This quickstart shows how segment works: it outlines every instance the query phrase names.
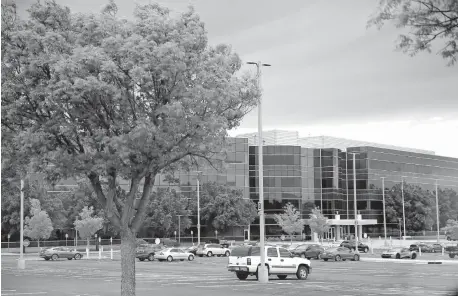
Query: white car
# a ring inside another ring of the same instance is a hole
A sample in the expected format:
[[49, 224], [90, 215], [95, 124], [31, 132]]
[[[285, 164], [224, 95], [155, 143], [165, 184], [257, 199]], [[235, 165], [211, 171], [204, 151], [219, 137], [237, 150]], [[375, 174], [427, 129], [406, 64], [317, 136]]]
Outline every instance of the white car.
[[168, 249], [164, 249], [159, 252], [155, 254], [155, 258], [162, 262], [163, 261], [168, 260], [166, 261], [171, 262], [174, 260], [178, 260], [182, 261], [187, 260], [192, 261], [194, 260], [194, 256], [192, 253], [186, 252], [180, 249], [176, 248], [166, 248]]
[[412, 251], [408, 248], [393, 248], [383, 252], [381, 256], [383, 258], [390, 258], [401, 259], [405, 258], [416, 259], [417, 257], [417, 253], [414, 251]]
[[[287, 249], [281, 247], [271, 246], [266, 246], [264, 250], [266, 253], [266, 267], [267, 265], [269, 275], [276, 275], [280, 279], [286, 279], [288, 275], [295, 275], [298, 279], [303, 280], [307, 279], [308, 275], [311, 271], [311, 262], [307, 259], [293, 256]], [[241, 280], [245, 280], [250, 275], [255, 275], [258, 279], [258, 268], [261, 262], [260, 253], [260, 247], [253, 246], [251, 247], [243, 247], [234, 249], [230, 257], [229, 258], [228, 271], [235, 272], [237, 277]]]
[[195, 254], [201, 257], [205, 256], [212, 257], [213, 255], [220, 256], [224, 256], [228, 257], [231, 253], [231, 250], [222, 246], [218, 244], [205, 244], [204, 246], [200, 245]]

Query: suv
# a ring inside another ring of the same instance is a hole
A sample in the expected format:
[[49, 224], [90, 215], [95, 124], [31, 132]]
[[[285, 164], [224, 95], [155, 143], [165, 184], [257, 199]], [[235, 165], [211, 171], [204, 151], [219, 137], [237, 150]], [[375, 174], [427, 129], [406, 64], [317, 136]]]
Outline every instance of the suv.
[[[273, 246], [268, 246], [263, 249], [266, 253], [266, 267], [267, 265], [269, 275], [276, 275], [280, 279], [285, 279], [289, 275], [296, 275], [297, 278], [303, 280], [307, 279], [308, 275], [311, 271], [311, 265], [310, 260], [298, 257], [294, 257], [287, 249]], [[242, 280], [246, 280], [249, 275], [255, 275], [258, 279], [258, 268], [261, 262], [260, 251], [260, 247], [242, 247], [234, 249], [229, 258], [228, 271], [235, 272], [238, 279]]]
[[196, 253], [199, 257], [203, 257], [205, 255], [209, 257], [212, 257], [213, 255], [222, 256], [229, 256], [231, 252], [229, 249], [222, 246], [218, 244], [207, 244], [203, 245], [199, 245], [197, 249]]
[[[356, 250], [356, 241], [343, 241], [340, 245], [340, 247], [344, 247], [348, 248], [352, 250]], [[359, 241], [358, 247], [358, 251], [359, 251], [367, 253], [369, 250], [369, 246], [366, 245], [360, 242]]]
[[147, 244], [149, 245], [142, 244], [136, 248], [136, 257], [141, 261], [145, 261], [143, 260], [148, 259], [148, 261], [153, 261], [154, 259], [155, 253], [163, 249], [165, 247], [160, 245], [155, 245]]
[[409, 251], [414, 251], [419, 252], [419, 251], [421, 247], [421, 251], [426, 253], [427, 252], [434, 252], [435, 249], [430, 245], [423, 243], [414, 243], [416, 244], [411, 244], [409, 248], [411, 250]]

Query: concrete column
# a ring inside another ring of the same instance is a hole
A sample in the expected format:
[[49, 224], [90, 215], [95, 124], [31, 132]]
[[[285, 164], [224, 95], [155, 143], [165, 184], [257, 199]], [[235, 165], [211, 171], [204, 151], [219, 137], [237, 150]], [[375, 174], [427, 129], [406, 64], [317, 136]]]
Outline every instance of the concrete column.
[[362, 225], [358, 225], [358, 238], [361, 242], [363, 236], [362, 233]]
[[318, 234], [314, 232], [312, 234], [312, 241], [315, 242], [319, 242], [318, 238]]
[[336, 240], [340, 240], [341, 239], [340, 235], [340, 231], [341, 227], [340, 225], [336, 225]]

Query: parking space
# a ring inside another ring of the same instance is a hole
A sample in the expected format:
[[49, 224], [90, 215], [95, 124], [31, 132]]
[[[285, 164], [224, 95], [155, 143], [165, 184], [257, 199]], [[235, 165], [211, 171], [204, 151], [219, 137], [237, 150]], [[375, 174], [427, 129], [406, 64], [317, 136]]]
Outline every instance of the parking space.
[[[323, 293], [330, 295], [446, 295], [458, 282], [457, 266], [430, 266], [411, 264], [377, 263], [369, 262], [327, 262], [312, 260], [312, 272], [307, 281], [300, 281], [293, 277], [289, 277], [284, 281], [272, 276], [268, 285], [260, 285], [253, 276], [244, 281], [239, 281], [234, 274], [226, 271], [227, 258], [207, 258], [203, 257], [191, 262], [187, 261], [179, 262], [137, 262], [136, 269], [137, 295], [148, 295], [155, 293], [166, 295], [200, 295], [210, 293], [223, 296], [238, 293], [245, 295], [295, 295], [306, 292], [312, 295]], [[66, 260], [52, 261], [27, 261], [27, 270], [17, 270], [14, 259], [8, 258], [2, 265], [2, 295], [36, 295], [99, 296], [119, 294], [121, 273], [119, 261], [95, 260], [70, 261]]]

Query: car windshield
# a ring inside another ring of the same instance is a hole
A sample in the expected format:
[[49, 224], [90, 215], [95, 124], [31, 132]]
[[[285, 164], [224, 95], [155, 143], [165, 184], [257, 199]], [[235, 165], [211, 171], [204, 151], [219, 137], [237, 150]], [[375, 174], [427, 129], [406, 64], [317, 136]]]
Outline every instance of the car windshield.
[[336, 252], [340, 249], [338, 248], [332, 247], [334, 248], [330, 248], [326, 251], [329, 252]]

